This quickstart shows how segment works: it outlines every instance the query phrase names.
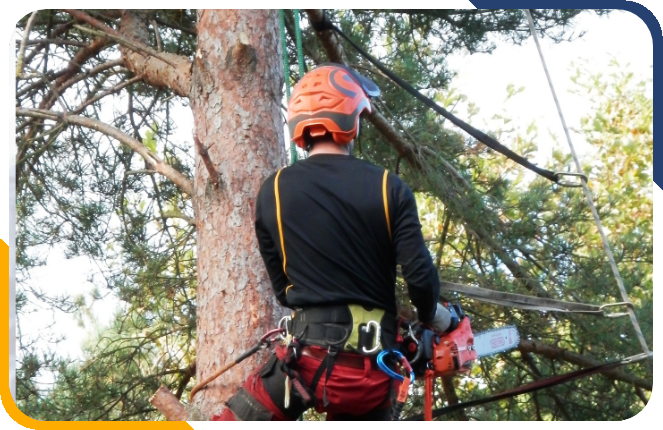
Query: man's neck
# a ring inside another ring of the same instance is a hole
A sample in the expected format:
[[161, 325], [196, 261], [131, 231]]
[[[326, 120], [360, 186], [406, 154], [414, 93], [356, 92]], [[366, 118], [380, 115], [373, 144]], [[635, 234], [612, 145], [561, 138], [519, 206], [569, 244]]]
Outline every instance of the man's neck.
[[347, 150], [347, 146], [343, 145], [343, 146], [337, 144], [333, 142], [328, 142], [324, 141], [322, 142], [317, 142], [312, 149], [308, 155], [311, 156], [321, 154], [332, 154], [349, 155]]

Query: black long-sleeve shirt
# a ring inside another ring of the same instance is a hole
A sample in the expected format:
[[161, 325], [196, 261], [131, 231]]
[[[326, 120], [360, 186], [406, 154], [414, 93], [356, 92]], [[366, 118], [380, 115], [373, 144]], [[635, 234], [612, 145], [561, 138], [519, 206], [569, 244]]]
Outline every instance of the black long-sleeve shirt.
[[[392, 314], [396, 314], [395, 284], [397, 264], [401, 264], [403, 276], [407, 284], [409, 295], [422, 321], [428, 321], [434, 317], [439, 295], [439, 278], [422, 235], [415, 199], [410, 189], [395, 175], [388, 173], [386, 184], [389, 220], [386, 215], [383, 194], [384, 169], [350, 156], [331, 154], [317, 154], [281, 170], [267, 179], [260, 189], [256, 206], [256, 231], [260, 249], [277, 298], [282, 305], [292, 308], [299, 307], [342, 304], [356, 304], [383, 309]], [[278, 177], [278, 206], [275, 186]]]

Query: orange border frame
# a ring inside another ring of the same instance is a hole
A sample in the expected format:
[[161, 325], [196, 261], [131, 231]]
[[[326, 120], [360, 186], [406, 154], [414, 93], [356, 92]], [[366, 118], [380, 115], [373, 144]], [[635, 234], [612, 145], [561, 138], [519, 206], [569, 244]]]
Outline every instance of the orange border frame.
[[[0, 396], [4, 407], [8, 415], [17, 423], [27, 428], [36, 429], [55, 429], [66, 428], [81, 429], [90, 427], [90, 421], [40, 421], [26, 415], [18, 408], [11, 395], [9, 388], [9, 297], [8, 293], [9, 281], [9, 265], [4, 267], [4, 263], [0, 263], [3, 271], [1, 278], [7, 280], [1, 284], [5, 293], [0, 295], [0, 308], [2, 312], [0, 325], [2, 330], [0, 352], [0, 366], [2, 374], [0, 378]], [[117, 421], [119, 422], [100, 421], [94, 423], [94, 427], [109, 428], [121, 426], [132, 429], [139, 427], [144, 428], [177, 429], [189, 429], [193, 428], [185, 421], [174, 422]], [[4, 241], [0, 239], [0, 261], [9, 261], [9, 247]]]

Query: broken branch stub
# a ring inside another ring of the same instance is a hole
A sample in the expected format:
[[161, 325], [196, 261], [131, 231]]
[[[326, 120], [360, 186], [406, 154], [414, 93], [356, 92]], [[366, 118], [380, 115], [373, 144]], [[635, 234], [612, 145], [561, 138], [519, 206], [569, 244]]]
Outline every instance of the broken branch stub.
[[168, 421], [186, 421], [188, 416], [187, 411], [183, 404], [181, 404], [178, 398], [174, 395], [163, 385], [155, 392], [149, 402], [154, 406], [165, 416]]

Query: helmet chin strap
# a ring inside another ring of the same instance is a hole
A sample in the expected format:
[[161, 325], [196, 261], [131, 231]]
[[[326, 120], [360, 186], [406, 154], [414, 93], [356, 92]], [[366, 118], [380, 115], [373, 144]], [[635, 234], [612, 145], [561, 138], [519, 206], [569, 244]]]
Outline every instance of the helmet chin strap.
[[348, 155], [352, 155], [354, 150], [355, 142], [355, 140], [352, 140], [351, 142], [345, 145], [347, 149], [348, 153]]

